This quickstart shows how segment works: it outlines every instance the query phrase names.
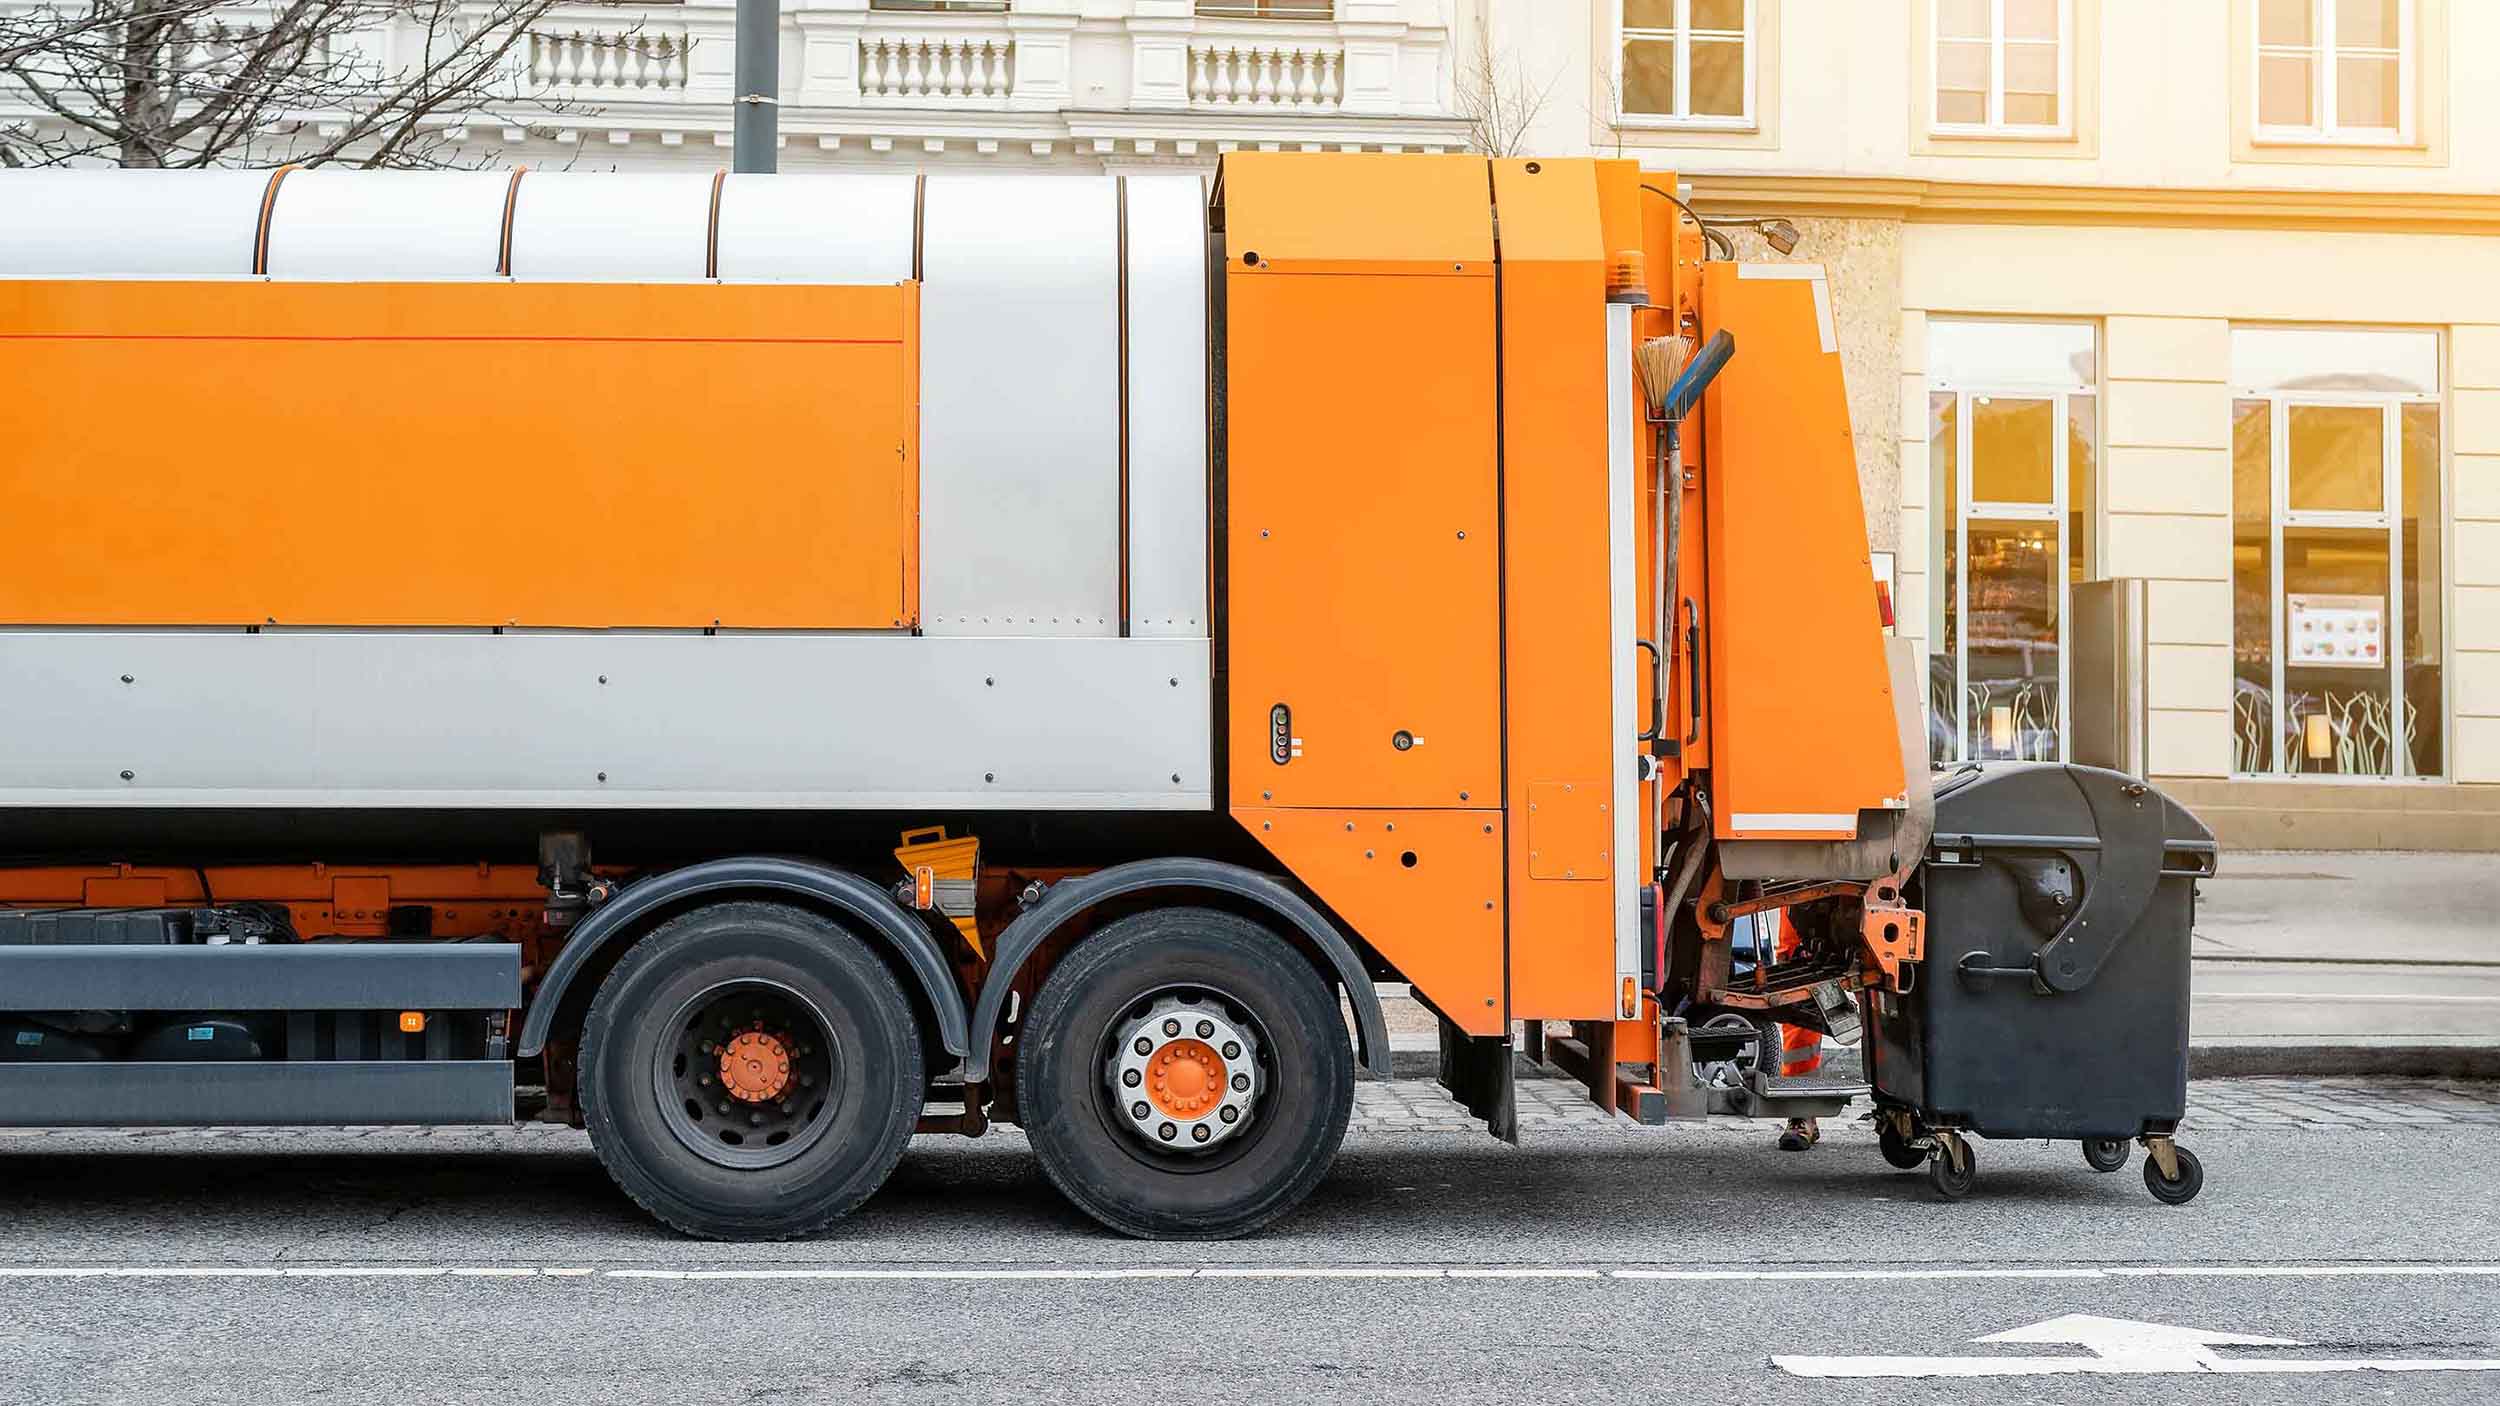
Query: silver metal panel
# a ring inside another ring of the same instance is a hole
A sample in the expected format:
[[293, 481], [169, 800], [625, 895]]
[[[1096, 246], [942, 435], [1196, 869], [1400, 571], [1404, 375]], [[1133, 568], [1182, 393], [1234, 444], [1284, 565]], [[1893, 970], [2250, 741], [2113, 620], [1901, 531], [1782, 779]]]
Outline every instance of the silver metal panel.
[[360, 171], [323, 168], [288, 173], [271, 212], [267, 272], [276, 279], [388, 281], [497, 278], [505, 207], [512, 180], [508, 172], [430, 171]]
[[700, 173], [599, 174], [530, 172], [522, 176], [513, 212], [511, 275], [518, 281], [629, 282], [701, 281], [708, 276], [713, 175]]
[[1116, 182], [1108, 177], [931, 175], [924, 193], [921, 396], [922, 603], [924, 628], [932, 635], [1115, 636], [1119, 621], [1119, 242]]
[[1210, 647], [1204, 640], [942, 639], [897, 635], [530, 632], [21, 630], [0, 632], [0, 736], [41, 741], [0, 750], [0, 804], [162, 806], [1206, 809], [1211, 805]]
[[270, 177], [268, 171], [46, 170], [0, 171], [0, 277], [177, 278], [251, 276], [261, 207]]
[[[1609, 762], [1612, 796], [1612, 912], [1616, 964], [1615, 998], [1620, 1004], [1627, 979], [1636, 981], [1641, 973], [1637, 895], [1647, 876], [1640, 871], [1636, 759], [1641, 722], [1638, 715], [1636, 677], [1638, 623], [1634, 540], [1639, 501], [1636, 468], [1632, 307], [1620, 304], [1608, 305], [1606, 354], [1608, 437], [1607, 518], [1608, 536], [1610, 712]], [[1617, 1009], [1619, 1019], [1639, 1016], [1636, 996], [1629, 1009]]]
[[1129, 612], [1131, 633], [1137, 636], [1205, 637], [1208, 629], [1206, 191], [1197, 176], [1132, 176], [1127, 179]]
[[781, 175], [732, 174], [722, 184], [717, 229], [717, 276], [727, 282], [854, 284], [892, 284], [912, 279], [917, 177], [906, 174]]

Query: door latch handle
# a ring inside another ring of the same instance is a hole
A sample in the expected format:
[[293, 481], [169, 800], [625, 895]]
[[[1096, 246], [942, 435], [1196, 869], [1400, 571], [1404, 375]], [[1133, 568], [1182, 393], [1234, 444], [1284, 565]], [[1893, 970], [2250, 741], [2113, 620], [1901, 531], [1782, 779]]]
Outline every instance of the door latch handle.
[[1649, 652], [1653, 661], [1653, 696], [1649, 726], [1637, 735], [1637, 741], [1645, 743], [1657, 741], [1663, 732], [1665, 673], [1665, 660], [1657, 644], [1647, 638], [1636, 638], [1636, 647]]

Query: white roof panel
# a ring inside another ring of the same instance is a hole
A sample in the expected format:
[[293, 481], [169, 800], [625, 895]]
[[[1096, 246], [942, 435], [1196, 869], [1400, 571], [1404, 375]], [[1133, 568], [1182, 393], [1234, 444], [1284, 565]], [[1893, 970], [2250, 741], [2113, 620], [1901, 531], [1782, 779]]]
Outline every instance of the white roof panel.
[[291, 172], [282, 184], [271, 214], [267, 272], [280, 279], [391, 280], [484, 279], [498, 276], [504, 210], [512, 179], [509, 172], [370, 171], [320, 168]]
[[271, 174], [265, 170], [206, 170], [41, 169], [0, 172], [0, 277], [69, 278], [166, 278], [245, 277], [252, 275], [261, 208]]
[[729, 282], [794, 282], [840, 284], [892, 284], [912, 278], [917, 177], [909, 174], [845, 174], [837, 175], [730, 175], [722, 187], [717, 233], [718, 277]]
[[530, 173], [524, 174], [518, 189], [512, 232], [511, 276], [520, 281], [585, 282], [661, 282], [705, 280], [708, 273], [713, 175], [705, 173]]

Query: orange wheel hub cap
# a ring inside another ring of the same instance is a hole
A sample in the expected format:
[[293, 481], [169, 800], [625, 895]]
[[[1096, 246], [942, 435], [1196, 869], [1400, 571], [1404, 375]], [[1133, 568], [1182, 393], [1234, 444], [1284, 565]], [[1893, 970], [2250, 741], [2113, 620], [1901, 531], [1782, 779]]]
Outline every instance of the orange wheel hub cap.
[[1165, 1116], [1180, 1120], [1196, 1119], [1211, 1110], [1222, 1097], [1228, 1075], [1226, 1063], [1214, 1048], [1201, 1040], [1185, 1038], [1173, 1041], [1157, 1051], [1147, 1067], [1146, 1091], [1151, 1104]]
[[720, 1076], [723, 1085], [732, 1096], [744, 1102], [759, 1103], [777, 1099], [791, 1085], [789, 1046], [779, 1037], [756, 1029], [738, 1034], [720, 1048]]

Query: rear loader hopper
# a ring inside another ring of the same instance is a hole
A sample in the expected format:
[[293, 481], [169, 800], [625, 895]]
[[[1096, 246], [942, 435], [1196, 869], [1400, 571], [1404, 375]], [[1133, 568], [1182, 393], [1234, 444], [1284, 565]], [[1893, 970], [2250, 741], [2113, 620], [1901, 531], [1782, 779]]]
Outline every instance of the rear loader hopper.
[[[1894, 637], [1871, 568], [1829, 286], [1818, 266], [1718, 259], [1668, 176], [1623, 161], [1237, 153], [1212, 177], [0, 171], [0, 374], [18, 388], [0, 490], [13, 548], [0, 574], [0, 849], [0, 1125], [575, 1122], [626, 1194], [684, 1232], [740, 1240], [812, 1233], [874, 1194], [912, 1134], [1022, 1125], [1049, 1180], [1102, 1224], [1143, 1237], [1239, 1236], [1284, 1216], [1327, 1174], [1363, 1067], [1390, 1070], [1378, 981], [1404, 981], [1439, 1017], [1443, 1082], [1499, 1137], [1516, 1141], [1515, 1053], [1560, 1067], [1626, 1119], [1822, 1113], [1871, 1095], [1885, 1156], [1967, 1193], [1974, 1133], [2075, 1139], [2103, 1165], [2140, 1139], [2156, 1195], [2186, 1201], [2202, 1173], [2172, 1140], [2183, 1108], [2187, 927], [2211, 836], [2139, 780], [2045, 762], [1928, 773], [1917, 641]], [[1778, 1079], [1775, 1025], [1865, 1043], [1867, 1088]]]

